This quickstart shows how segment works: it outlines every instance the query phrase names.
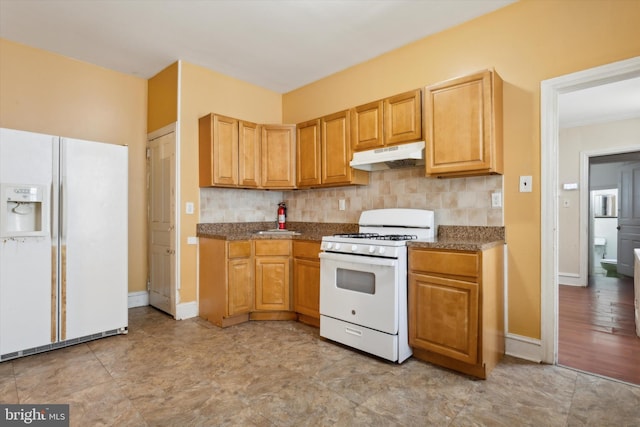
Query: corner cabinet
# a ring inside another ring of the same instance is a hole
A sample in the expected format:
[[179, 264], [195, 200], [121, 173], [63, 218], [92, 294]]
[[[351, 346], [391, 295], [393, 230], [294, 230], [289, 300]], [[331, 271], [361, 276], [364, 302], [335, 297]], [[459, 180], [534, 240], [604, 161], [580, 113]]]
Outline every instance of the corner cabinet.
[[316, 241], [299, 241], [293, 240], [293, 272], [294, 284], [293, 288], [294, 304], [294, 310], [298, 315], [298, 321], [318, 327], [320, 322], [319, 305], [320, 283], [320, 261], [319, 257], [320, 249], [320, 242]]
[[294, 189], [296, 184], [295, 171], [295, 160], [296, 162], [295, 149], [296, 129], [295, 125], [262, 125], [261, 147], [262, 163], [262, 187], [270, 189]]
[[298, 188], [324, 187], [368, 184], [369, 180], [368, 172], [352, 169], [349, 164], [352, 158], [350, 127], [350, 110], [340, 112], [325, 116], [321, 118], [297, 124], [297, 163], [298, 179], [297, 184]]
[[254, 308], [253, 272], [251, 241], [229, 241], [206, 238], [199, 238], [199, 316], [220, 327], [226, 327], [249, 320], [249, 314]]
[[199, 119], [199, 187], [227, 187], [258, 188], [260, 184], [260, 128], [257, 124], [215, 114], [210, 114]]
[[[296, 318], [291, 309], [290, 297], [291, 293], [291, 270], [290, 266], [291, 252], [291, 240], [254, 240], [255, 286], [255, 311], [277, 311], [290, 312], [290, 318]], [[251, 319], [260, 319], [259, 314], [252, 313]]]
[[421, 90], [417, 89], [356, 107], [351, 110], [351, 120], [353, 151], [361, 151], [373, 149], [421, 140], [422, 136], [422, 107]]
[[409, 248], [409, 343], [416, 358], [484, 379], [504, 355], [503, 262], [503, 244], [488, 249], [475, 252]]
[[503, 174], [503, 134], [502, 123], [503, 107], [502, 80], [494, 70], [486, 70], [471, 75], [454, 79], [426, 87], [424, 107], [425, 116], [426, 162], [426, 172], [427, 176], [446, 177], [498, 174]]

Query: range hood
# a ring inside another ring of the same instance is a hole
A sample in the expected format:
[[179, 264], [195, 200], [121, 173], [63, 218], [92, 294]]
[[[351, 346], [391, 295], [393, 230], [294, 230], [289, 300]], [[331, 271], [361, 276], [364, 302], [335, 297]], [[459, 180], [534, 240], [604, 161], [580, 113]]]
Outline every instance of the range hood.
[[354, 153], [353, 160], [349, 163], [352, 168], [368, 171], [375, 171], [413, 166], [424, 165], [424, 158], [425, 140], [399, 145], [364, 151]]

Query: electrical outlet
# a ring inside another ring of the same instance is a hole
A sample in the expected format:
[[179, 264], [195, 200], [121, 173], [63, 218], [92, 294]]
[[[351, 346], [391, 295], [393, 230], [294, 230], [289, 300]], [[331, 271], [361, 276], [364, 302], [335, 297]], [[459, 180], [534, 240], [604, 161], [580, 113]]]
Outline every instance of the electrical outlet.
[[186, 202], [185, 210], [186, 214], [194, 214], [194, 203], [192, 202]]
[[522, 192], [532, 192], [532, 176], [520, 176], [520, 187], [519, 191]]
[[340, 211], [344, 211], [346, 208], [345, 203], [345, 199], [339, 199], [339, 209]]
[[502, 207], [502, 196], [500, 192], [495, 192], [491, 194], [491, 202], [492, 208], [498, 208]]

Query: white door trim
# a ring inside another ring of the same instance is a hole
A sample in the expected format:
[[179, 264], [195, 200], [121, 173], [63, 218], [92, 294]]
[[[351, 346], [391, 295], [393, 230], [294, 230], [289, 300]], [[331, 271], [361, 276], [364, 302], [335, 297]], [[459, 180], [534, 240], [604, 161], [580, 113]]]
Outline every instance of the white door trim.
[[630, 59], [609, 64], [547, 80], [541, 82], [541, 249], [541, 320], [542, 362], [557, 364], [558, 306], [558, 147], [559, 131], [558, 114], [558, 95], [640, 76], [640, 56]]

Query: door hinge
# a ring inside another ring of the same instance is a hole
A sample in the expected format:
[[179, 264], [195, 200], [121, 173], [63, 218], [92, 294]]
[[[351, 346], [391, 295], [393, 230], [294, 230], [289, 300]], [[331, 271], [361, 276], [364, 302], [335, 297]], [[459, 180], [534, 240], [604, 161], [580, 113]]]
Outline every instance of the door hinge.
[[146, 284], [147, 286], [147, 290], [149, 293], [151, 286], [151, 284], [150, 279], [148, 279]]
[[150, 148], [146, 148], [146, 158], [149, 159], [151, 158], [151, 150]]

